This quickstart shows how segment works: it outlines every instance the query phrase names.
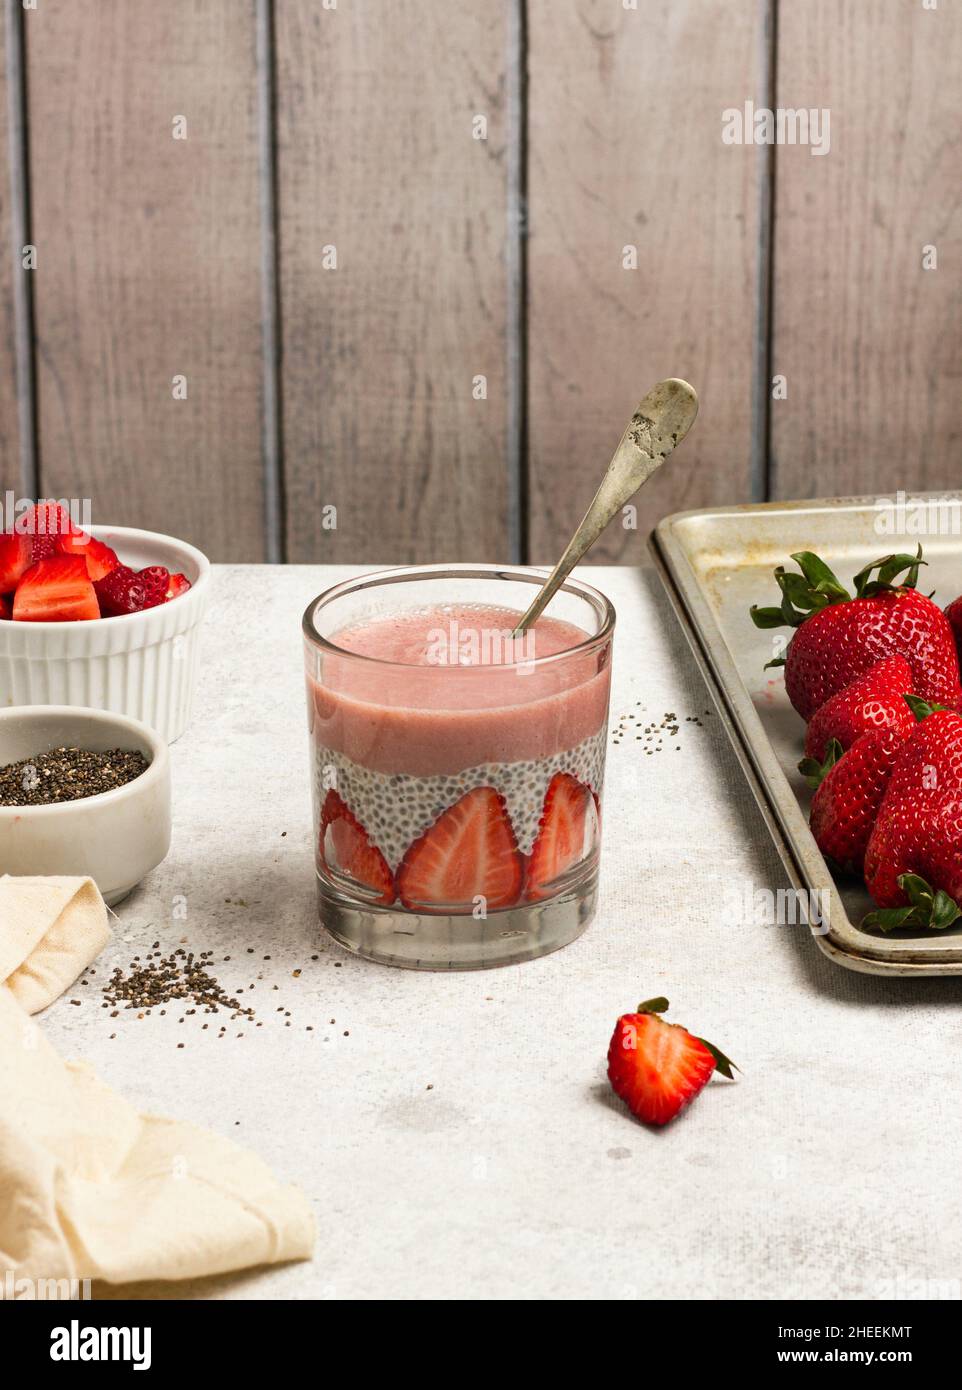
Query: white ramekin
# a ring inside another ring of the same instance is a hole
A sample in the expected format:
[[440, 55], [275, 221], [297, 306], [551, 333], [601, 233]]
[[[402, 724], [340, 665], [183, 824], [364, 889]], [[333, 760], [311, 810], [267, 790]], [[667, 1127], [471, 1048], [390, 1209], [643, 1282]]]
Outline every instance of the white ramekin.
[[143, 721], [172, 743], [187, 727], [196, 679], [199, 633], [209, 596], [210, 563], [198, 549], [174, 537], [133, 528], [94, 525], [90, 533], [116, 550], [121, 561], [137, 569], [156, 564], [186, 575], [193, 587], [172, 601], [139, 613], [86, 621], [52, 623], [0, 621], [0, 707], [28, 705], [70, 705], [106, 710]]
[[62, 746], [98, 751], [120, 748], [142, 752], [151, 764], [141, 776], [118, 788], [84, 799], [48, 805], [17, 807], [0, 805], [0, 874], [34, 876], [88, 876], [94, 879], [108, 905], [117, 904], [168, 853], [171, 831], [170, 778], [167, 744], [155, 731], [136, 721], [102, 711], [61, 706], [37, 707], [26, 710], [0, 710], [0, 765], [8, 765]]

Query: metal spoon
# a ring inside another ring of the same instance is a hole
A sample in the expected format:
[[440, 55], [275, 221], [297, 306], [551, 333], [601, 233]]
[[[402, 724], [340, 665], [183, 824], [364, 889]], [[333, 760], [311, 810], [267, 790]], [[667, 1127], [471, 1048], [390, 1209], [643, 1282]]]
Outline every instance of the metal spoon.
[[698, 397], [693, 387], [681, 379], [670, 378], [657, 383], [642, 400], [631, 418], [591, 504], [560, 559], [511, 635], [519, 636], [540, 616], [557, 590], [614, 517], [684, 439], [698, 414]]

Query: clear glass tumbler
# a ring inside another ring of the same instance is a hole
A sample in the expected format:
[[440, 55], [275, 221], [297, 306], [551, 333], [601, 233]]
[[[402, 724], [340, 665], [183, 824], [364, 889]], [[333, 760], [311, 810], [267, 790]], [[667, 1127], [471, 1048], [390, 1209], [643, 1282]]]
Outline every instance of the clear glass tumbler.
[[303, 620], [312, 769], [316, 866], [321, 922], [341, 945], [375, 961], [422, 969], [474, 969], [537, 958], [572, 941], [591, 921], [596, 903], [614, 611], [605, 596], [579, 580], [566, 582], [533, 629], [517, 638], [511, 629], [546, 576], [531, 568], [465, 564], [396, 569], [360, 577], [329, 589], [309, 604]]

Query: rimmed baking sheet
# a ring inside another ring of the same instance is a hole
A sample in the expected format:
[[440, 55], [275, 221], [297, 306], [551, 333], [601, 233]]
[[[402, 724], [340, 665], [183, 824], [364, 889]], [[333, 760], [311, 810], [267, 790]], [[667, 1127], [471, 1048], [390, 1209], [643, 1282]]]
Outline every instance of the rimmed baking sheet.
[[779, 632], [758, 630], [748, 617], [750, 604], [772, 605], [778, 601], [772, 569], [800, 549], [818, 552], [846, 584], [868, 562], [892, 551], [914, 550], [920, 542], [928, 565], [919, 584], [943, 607], [962, 592], [962, 496], [961, 492], [886, 499], [846, 498], [751, 505], [673, 514], [658, 524], [649, 542], [660, 576], [712, 692], [736, 752], [794, 885], [821, 909], [822, 925], [812, 932], [821, 949], [841, 965], [868, 973], [915, 975], [962, 974], [962, 924], [940, 933], [862, 931], [858, 923], [872, 905], [864, 886], [855, 879], [834, 879], [808, 828], [809, 790], [798, 772], [805, 726], [788, 701], [780, 669], [764, 670]]

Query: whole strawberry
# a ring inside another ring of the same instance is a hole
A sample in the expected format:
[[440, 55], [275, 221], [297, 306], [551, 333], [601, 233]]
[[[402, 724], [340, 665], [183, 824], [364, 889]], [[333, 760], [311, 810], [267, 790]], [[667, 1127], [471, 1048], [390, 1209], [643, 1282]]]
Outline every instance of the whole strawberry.
[[917, 556], [893, 555], [868, 565], [854, 577], [854, 598], [819, 557], [808, 551], [792, 555], [802, 573], [789, 573], [780, 565], [774, 573], [783, 596], [780, 607], [750, 609], [752, 618], [758, 628], [796, 627], [785, 656], [767, 664], [785, 666], [785, 685], [790, 701], [806, 723], [826, 701], [887, 657], [901, 653], [911, 665], [914, 691], [925, 700], [951, 706], [962, 699], [957, 652], [949, 621], [938, 606], [915, 588], [922, 559], [920, 546]]
[[946, 608], [945, 613], [953, 634], [960, 661], [962, 661], [962, 596], [956, 599]]
[[865, 882], [879, 910], [868, 915], [864, 923], [889, 931], [897, 926], [944, 928], [961, 916], [958, 904], [962, 897], [962, 714], [934, 707], [912, 697], [907, 698], [920, 722], [898, 752], [865, 854]]
[[660, 997], [640, 1003], [636, 1013], [623, 1015], [617, 1021], [608, 1049], [608, 1078], [615, 1093], [626, 1102], [637, 1117], [649, 1124], [663, 1126], [693, 1100], [706, 1084], [715, 1069], [731, 1080], [733, 1064], [714, 1046], [691, 1034], [680, 1025], [667, 1023], [659, 1016], [670, 1007], [667, 999]]
[[882, 728], [863, 733], [845, 752], [837, 738], [830, 741], [823, 764], [807, 757], [798, 766], [816, 791], [811, 804], [810, 823], [813, 835], [821, 851], [847, 872], [858, 873], [862, 871], [865, 853], [892, 769], [907, 735], [900, 728]]
[[903, 696], [914, 693], [912, 668], [905, 656], [895, 655], [878, 662], [864, 675], [828, 699], [814, 714], [808, 726], [805, 743], [806, 757], [822, 762], [831, 741], [835, 739], [845, 751], [863, 734], [873, 729], [896, 728], [906, 738], [915, 727], [915, 719]]

